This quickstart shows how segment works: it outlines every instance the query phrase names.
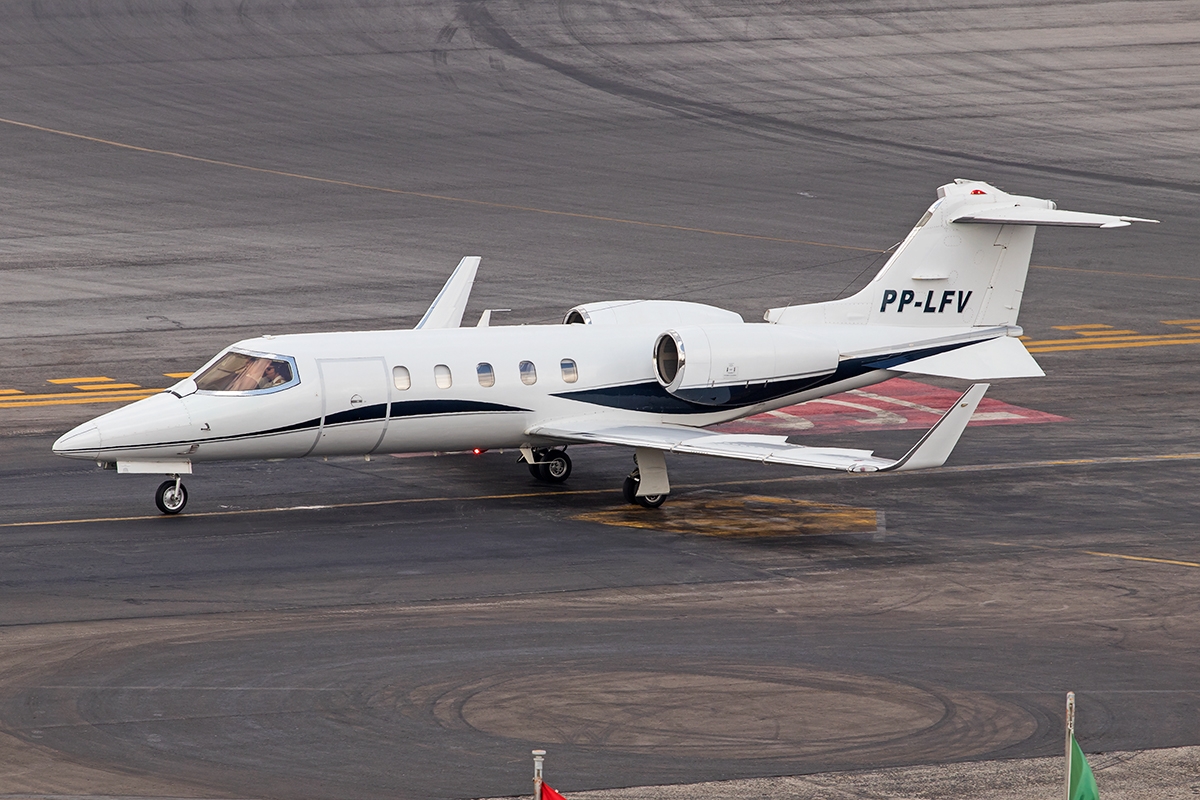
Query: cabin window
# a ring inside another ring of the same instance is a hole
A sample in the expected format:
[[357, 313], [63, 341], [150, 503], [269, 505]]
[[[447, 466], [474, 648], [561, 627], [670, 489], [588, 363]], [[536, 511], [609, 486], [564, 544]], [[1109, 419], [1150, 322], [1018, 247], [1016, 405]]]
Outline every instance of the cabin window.
[[393, 369], [393, 382], [396, 389], [401, 390], [408, 390], [411, 386], [411, 376], [407, 367], [401, 366], [395, 366]]
[[571, 359], [562, 359], [560, 364], [563, 381], [567, 383], [575, 383], [578, 379], [578, 372], [576, 362]]
[[477, 365], [477, 375], [479, 384], [483, 387], [492, 387], [495, 383], [495, 374], [492, 365], [486, 362], [482, 362]]
[[445, 389], [452, 387], [452, 375], [449, 367], [443, 364], [435, 365], [434, 372], [435, 382], [438, 388]]
[[217, 392], [260, 392], [280, 390], [299, 382], [292, 359], [287, 357], [263, 355], [230, 351], [195, 378], [197, 390]]
[[537, 379], [536, 369], [533, 363], [529, 361], [522, 361], [519, 365], [519, 369], [521, 381], [527, 385], [532, 385], [536, 383]]

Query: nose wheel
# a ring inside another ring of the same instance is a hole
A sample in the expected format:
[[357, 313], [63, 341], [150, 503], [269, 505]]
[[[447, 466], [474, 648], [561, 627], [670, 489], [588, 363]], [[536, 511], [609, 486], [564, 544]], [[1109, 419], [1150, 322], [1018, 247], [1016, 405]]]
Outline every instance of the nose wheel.
[[187, 491], [177, 475], [176, 477], [163, 482], [158, 488], [155, 495], [155, 502], [160, 511], [164, 514], [172, 515], [180, 513], [186, 505], [188, 497]]

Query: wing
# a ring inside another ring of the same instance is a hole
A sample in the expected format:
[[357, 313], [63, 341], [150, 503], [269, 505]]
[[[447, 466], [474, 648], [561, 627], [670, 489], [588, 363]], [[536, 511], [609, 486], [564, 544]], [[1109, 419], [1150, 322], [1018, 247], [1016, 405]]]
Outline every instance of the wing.
[[897, 460], [875, 457], [872, 451], [842, 448], [811, 447], [787, 443], [785, 436], [742, 434], [725, 434], [681, 426], [661, 425], [598, 425], [595, 417], [560, 421], [531, 428], [527, 433], [570, 442], [611, 444], [780, 464], [858, 472], [866, 472], [919, 469], [941, 466], [949, 456], [990, 384], [973, 384], [905, 456]]
[[415, 328], [459, 328], [466, 307], [481, 257], [464, 257], [459, 264]]
[[1156, 223], [1160, 221], [1133, 217], [1069, 211], [1055, 208], [1040, 208], [1016, 206], [1008, 207], [986, 207], [977, 212], [968, 211], [955, 217], [951, 221], [957, 223], [974, 223], [1103, 228], [1125, 227], [1134, 222]]

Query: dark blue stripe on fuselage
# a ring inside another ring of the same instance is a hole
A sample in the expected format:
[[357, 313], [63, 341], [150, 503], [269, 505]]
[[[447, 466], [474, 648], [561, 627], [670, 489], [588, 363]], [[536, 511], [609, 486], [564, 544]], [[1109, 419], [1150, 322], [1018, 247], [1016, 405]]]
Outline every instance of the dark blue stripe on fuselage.
[[332, 425], [383, 419], [387, 413], [387, 404], [383, 403], [341, 411], [325, 415], [325, 425]]
[[784, 380], [744, 386], [690, 390], [677, 396], [671, 394], [656, 381], [560, 393], [553, 396], [612, 408], [658, 414], [688, 414], [705, 413], [720, 409], [741, 408], [755, 405], [846, 380], [877, 370], [901, 368], [905, 363], [979, 342], [962, 342], [929, 347], [898, 354], [843, 360], [833, 372], [820, 377]]
[[479, 401], [444, 399], [436, 400], [420, 400], [393, 402], [391, 406], [391, 418], [466, 413], [497, 412], [521, 412], [529, 410], [502, 404]]
[[[520, 412], [526, 409], [496, 403], [465, 400], [443, 399], [400, 401], [391, 403], [391, 418], [426, 416], [465, 413], [501, 412]], [[384, 419], [388, 409], [387, 403], [368, 406], [333, 413], [326, 416], [325, 425], [352, 423]]]
[[875, 357], [861, 360], [868, 369], [891, 369], [902, 368], [904, 364], [934, 355], [954, 350], [963, 347], [981, 343], [978, 341], [940, 345], [881, 357]]
[[711, 412], [715, 410], [748, 406], [796, 393], [820, 384], [821, 378], [806, 378], [745, 386], [693, 390], [684, 395], [673, 395], [655, 381], [554, 394], [554, 396], [607, 407], [648, 413], [669, 414], [690, 414]]

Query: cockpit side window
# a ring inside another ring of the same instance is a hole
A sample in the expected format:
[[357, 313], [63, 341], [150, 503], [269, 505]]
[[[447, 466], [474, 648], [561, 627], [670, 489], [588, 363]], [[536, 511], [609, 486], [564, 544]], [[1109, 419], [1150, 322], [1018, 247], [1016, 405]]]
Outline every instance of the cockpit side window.
[[293, 363], [290, 359], [230, 351], [194, 379], [198, 391], [228, 392], [250, 392], [276, 390], [298, 382]]

